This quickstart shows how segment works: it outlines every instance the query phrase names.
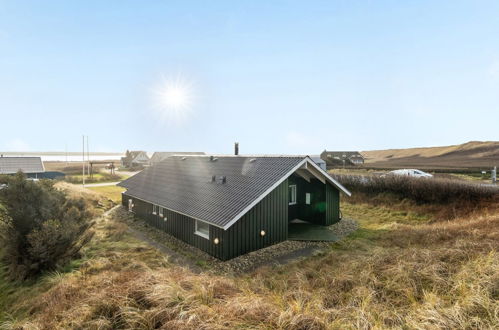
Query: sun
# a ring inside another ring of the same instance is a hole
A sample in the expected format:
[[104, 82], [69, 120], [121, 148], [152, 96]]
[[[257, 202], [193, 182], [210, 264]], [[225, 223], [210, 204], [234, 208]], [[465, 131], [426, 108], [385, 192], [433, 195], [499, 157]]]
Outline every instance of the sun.
[[166, 107], [177, 108], [181, 108], [185, 107], [188, 103], [188, 93], [186, 89], [179, 86], [167, 87], [163, 92], [163, 102]]
[[154, 89], [154, 106], [163, 121], [174, 122], [180, 122], [186, 120], [192, 110], [194, 98], [193, 95], [193, 84], [184, 77], [178, 74], [176, 77], [171, 78], [163, 77], [161, 82]]

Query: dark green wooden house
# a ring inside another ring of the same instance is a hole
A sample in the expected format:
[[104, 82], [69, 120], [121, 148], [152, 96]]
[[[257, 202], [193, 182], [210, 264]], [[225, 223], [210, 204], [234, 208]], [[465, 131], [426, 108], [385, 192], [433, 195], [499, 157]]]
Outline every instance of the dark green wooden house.
[[122, 196], [123, 206], [152, 225], [220, 259], [225, 260], [287, 240], [289, 223], [296, 219], [327, 226], [340, 221], [339, 196], [340, 192], [350, 195], [348, 191], [318, 166], [307, 156], [266, 156], [262, 157], [240, 156], [173, 156], [118, 184], [127, 189]]

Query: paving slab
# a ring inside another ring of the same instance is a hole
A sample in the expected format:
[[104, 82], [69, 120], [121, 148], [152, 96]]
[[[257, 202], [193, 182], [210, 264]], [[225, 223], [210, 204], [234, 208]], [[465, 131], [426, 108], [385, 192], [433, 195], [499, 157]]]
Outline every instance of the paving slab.
[[290, 223], [288, 231], [288, 239], [296, 241], [323, 241], [332, 242], [337, 241], [341, 238], [326, 226], [324, 226], [308, 223]]

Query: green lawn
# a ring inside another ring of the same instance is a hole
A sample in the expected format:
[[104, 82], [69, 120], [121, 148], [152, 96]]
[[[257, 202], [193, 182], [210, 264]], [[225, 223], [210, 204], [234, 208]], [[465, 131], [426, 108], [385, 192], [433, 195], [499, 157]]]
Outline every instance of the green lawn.
[[[128, 175], [118, 174], [111, 174], [107, 172], [94, 173], [91, 179], [88, 175], [85, 175], [85, 183], [97, 183], [116, 182], [121, 181], [129, 177]], [[66, 176], [64, 180], [71, 183], [76, 184], [81, 184], [84, 177], [80, 174], [76, 175], [72, 175]]]

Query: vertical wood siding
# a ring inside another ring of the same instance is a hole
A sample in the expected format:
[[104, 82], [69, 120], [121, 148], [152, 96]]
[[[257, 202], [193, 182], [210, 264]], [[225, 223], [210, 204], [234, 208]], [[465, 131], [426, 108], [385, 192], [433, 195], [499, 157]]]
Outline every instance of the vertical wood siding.
[[339, 212], [340, 208], [339, 201], [339, 190], [328, 183], [326, 186], [326, 221], [325, 225], [331, 225], [339, 221]]
[[[158, 215], [152, 215], [153, 204], [134, 198], [123, 193], [122, 204], [126, 209], [128, 205], [128, 199], [132, 198], [134, 206], [133, 211], [137, 216], [145, 220], [148, 224], [166, 232], [179, 239], [202, 250], [215, 257], [225, 260], [283, 241], [287, 239], [288, 229], [288, 202], [287, 197], [288, 185], [286, 180], [261, 201], [237, 222], [226, 231], [217, 227], [210, 225], [210, 240], [195, 234], [195, 219], [165, 209], [163, 215], [167, 217], [166, 221]], [[221, 242], [217, 245], [213, 242], [216, 237]], [[260, 235], [261, 230], [266, 232], [265, 237]]]
[[[164, 209], [163, 218], [152, 214], [153, 204], [129, 196], [123, 193], [122, 198], [122, 205], [128, 209], [128, 199], [133, 198], [133, 212], [152, 226], [164, 231], [181, 240], [200, 249], [217, 258], [225, 260], [287, 240], [288, 236], [288, 223], [290, 206], [288, 204], [288, 185], [298, 183], [303, 186], [302, 178], [290, 178], [282, 183], [227, 230], [210, 225], [210, 240], [195, 234], [195, 219], [169, 210]], [[329, 184], [325, 185], [314, 179], [311, 184], [303, 180], [307, 185], [298, 189], [299, 201], [297, 205], [311, 207], [295, 211], [307, 219], [302, 219], [325, 225], [330, 225], [339, 221], [339, 190]], [[305, 192], [313, 192], [312, 205], [305, 205]], [[219, 244], [214, 244], [215, 237], [219, 239]], [[266, 232], [264, 236], [260, 234], [262, 230]], [[166, 216], [167, 220], [162, 219]]]
[[[226, 241], [224, 245], [226, 249], [226, 254], [225, 259], [230, 259], [249, 252], [253, 251], [287, 240], [288, 234], [288, 181], [286, 180], [275, 189], [232, 226], [226, 232]], [[262, 230], [266, 232], [264, 236], [260, 234]]]
[[[327, 222], [326, 217], [326, 185], [317, 179], [313, 179], [309, 182], [302, 178], [295, 175], [292, 175], [289, 179], [289, 185], [297, 185], [297, 204], [289, 206], [290, 210], [289, 215], [289, 220], [298, 219], [317, 224], [326, 225]], [[311, 203], [306, 205], [306, 194], [311, 193]]]
[[[162, 217], [152, 214], [153, 205], [147, 202], [128, 196], [124, 192], [122, 200], [123, 207], [128, 207], [128, 199], [132, 198], [134, 206], [133, 211], [135, 215], [145, 220], [150, 225], [164, 231], [181, 240], [202, 250], [215, 257], [222, 259], [224, 250], [222, 244], [214, 244], [214, 239], [219, 238], [223, 243], [225, 232], [223, 229], [210, 225], [210, 240], [195, 234], [195, 219], [186, 216], [169, 210], [164, 209]], [[166, 222], [163, 218], [166, 217]]]

